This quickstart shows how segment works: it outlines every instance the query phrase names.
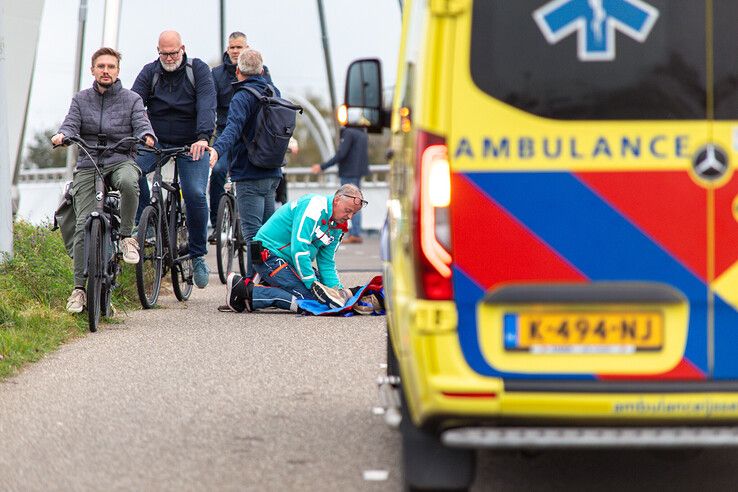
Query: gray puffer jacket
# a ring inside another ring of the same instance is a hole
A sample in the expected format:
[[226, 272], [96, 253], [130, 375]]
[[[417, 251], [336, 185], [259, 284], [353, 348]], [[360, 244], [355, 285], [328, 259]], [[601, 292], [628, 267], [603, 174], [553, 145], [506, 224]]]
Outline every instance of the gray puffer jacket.
[[[98, 135], [105, 134], [108, 146], [124, 138], [132, 136], [143, 138], [148, 135], [156, 138], [141, 98], [137, 93], [122, 87], [120, 80], [118, 80], [102, 94], [97, 89], [97, 81], [93, 82], [92, 88], [80, 91], [73, 97], [69, 111], [59, 131], [66, 136], [78, 135], [90, 145], [98, 145]], [[98, 165], [109, 166], [134, 158], [136, 154], [136, 144], [129, 146], [122, 146], [112, 153], [107, 153], [100, 158]], [[84, 152], [80, 150], [76, 169], [92, 168], [93, 164]], [[89, 152], [97, 160], [97, 152]]]

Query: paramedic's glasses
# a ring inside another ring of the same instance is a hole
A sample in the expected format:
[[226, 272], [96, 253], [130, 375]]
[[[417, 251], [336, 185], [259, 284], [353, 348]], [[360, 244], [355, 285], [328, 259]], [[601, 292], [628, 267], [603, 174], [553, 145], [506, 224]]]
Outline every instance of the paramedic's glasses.
[[158, 51], [159, 56], [163, 58], [163, 59], [170, 58], [175, 58], [180, 54], [181, 50], [181, 48], [177, 50], [170, 52], [166, 52]]
[[352, 198], [355, 205], [361, 205], [361, 209], [367, 206], [369, 202], [358, 197], [347, 195], [343, 195], [348, 198]]

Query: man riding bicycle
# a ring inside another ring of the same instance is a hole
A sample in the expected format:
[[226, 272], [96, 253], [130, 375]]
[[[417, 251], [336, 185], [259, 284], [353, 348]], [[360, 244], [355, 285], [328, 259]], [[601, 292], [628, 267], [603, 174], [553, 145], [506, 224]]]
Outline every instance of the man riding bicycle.
[[[123, 89], [119, 76], [121, 54], [112, 48], [102, 47], [92, 55], [91, 73], [95, 79], [91, 88], [80, 91], [73, 97], [69, 111], [57, 133], [50, 140], [55, 145], [62, 145], [63, 138], [78, 135], [91, 146], [111, 144], [125, 137], [133, 136], [145, 139], [147, 145], [153, 148], [156, 139], [140, 96], [131, 90]], [[97, 162], [105, 178], [113, 188], [119, 190], [121, 197], [121, 223], [120, 230], [123, 258], [126, 263], [135, 264], [139, 262], [138, 243], [131, 235], [138, 203], [140, 171], [134, 160], [136, 153], [136, 145], [124, 146], [104, 155], [100, 155], [94, 150], [89, 153]], [[82, 312], [86, 305], [84, 266], [84, 230], [87, 217], [95, 207], [95, 165], [85, 153], [80, 153], [74, 173], [72, 189], [73, 203], [76, 219], [73, 254], [74, 266], [74, 288], [67, 302], [67, 311], [74, 313]]]
[[[205, 288], [209, 281], [209, 269], [206, 262], [208, 209], [206, 194], [209, 171], [207, 147], [215, 126], [216, 108], [215, 87], [208, 64], [197, 58], [189, 57], [179, 32], [167, 30], [160, 34], [157, 47], [158, 58], [141, 69], [131, 89], [142, 97], [150, 119], [159, 139], [158, 147], [168, 148], [190, 145], [191, 151], [189, 156], [178, 156], [176, 160], [185, 204], [188, 233], [188, 252], [192, 261], [194, 284], [199, 288]], [[154, 171], [157, 161], [155, 154], [141, 154], [136, 161], [145, 175]], [[143, 175], [139, 181], [141, 198], [137, 216], [139, 220], [145, 206], [149, 204], [150, 194], [147, 180]]]

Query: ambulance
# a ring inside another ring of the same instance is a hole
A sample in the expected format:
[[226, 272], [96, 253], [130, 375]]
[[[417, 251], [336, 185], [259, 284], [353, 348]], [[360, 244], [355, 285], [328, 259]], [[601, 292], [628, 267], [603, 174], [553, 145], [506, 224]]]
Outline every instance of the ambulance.
[[738, 58], [735, 54], [738, 2], [731, 0], [407, 0], [404, 4], [401, 44], [391, 110], [383, 105], [381, 62], [375, 59], [357, 60], [348, 68], [344, 114], [347, 124], [379, 131], [388, 126], [392, 133], [390, 192], [383, 246], [388, 338], [388, 375], [379, 383], [388, 422], [398, 424], [402, 435], [404, 478], [408, 490], [466, 490], [473, 483], [477, 449], [644, 448], [697, 448], [738, 445], [738, 175]]

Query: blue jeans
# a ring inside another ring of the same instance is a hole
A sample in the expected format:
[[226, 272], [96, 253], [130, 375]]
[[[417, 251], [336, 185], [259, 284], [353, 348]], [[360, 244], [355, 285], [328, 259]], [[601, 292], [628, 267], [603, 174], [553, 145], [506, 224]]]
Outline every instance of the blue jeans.
[[254, 269], [264, 279], [269, 282], [270, 286], [254, 285], [253, 289], [252, 304], [253, 309], [276, 308], [292, 310], [298, 312], [296, 300], [301, 299], [317, 300], [305, 285], [291, 266], [285, 260], [271, 254], [264, 263], [252, 265]]
[[222, 156], [220, 156], [216, 164], [212, 169], [210, 176], [209, 196], [210, 204], [210, 212], [209, 214], [211, 227], [215, 228], [217, 218], [217, 214], [220, 198], [223, 193], [229, 166], [230, 152], [226, 151]]
[[[255, 236], [259, 229], [273, 214], [275, 210], [275, 194], [280, 178], [266, 178], [262, 179], [236, 182], [236, 196], [243, 240], [247, 246], [246, 257], [250, 259], [249, 241]], [[249, 260], [247, 270], [247, 276], [253, 277], [253, 269]]]
[[[176, 159], [180, 183], [186, 207], [186, 213], [189, 236], [189, 253], [192, 258], [205, 255], [207, 251], [207, 232], [208, 208], [206, 194], [209, 171], [209, 152], [205, 152], [198, 161], [194, 161], [190, 155], [178, 156]], [[138, 210], [136, 216], [137, 224], [143, 210], [150, 202], [150, 192], [146, 175], [154, 171], [157, 159], [156, 155], [152, 153], [143, 153], [137, 156], [136, 161], [142, 172], [139, 182], [140, 193]], [[163, 143], [157, 143], [157, 148], [170, 148], [179, 146]]]
[[[361, 236], [361, 211], [352, 217], [351, 222], [351, 226], [349, 231], [349, 235], [354, 236]], [[361, 177], [340, 177], [340, 185], [348, 184], [352, 184], [360, 188]]]

